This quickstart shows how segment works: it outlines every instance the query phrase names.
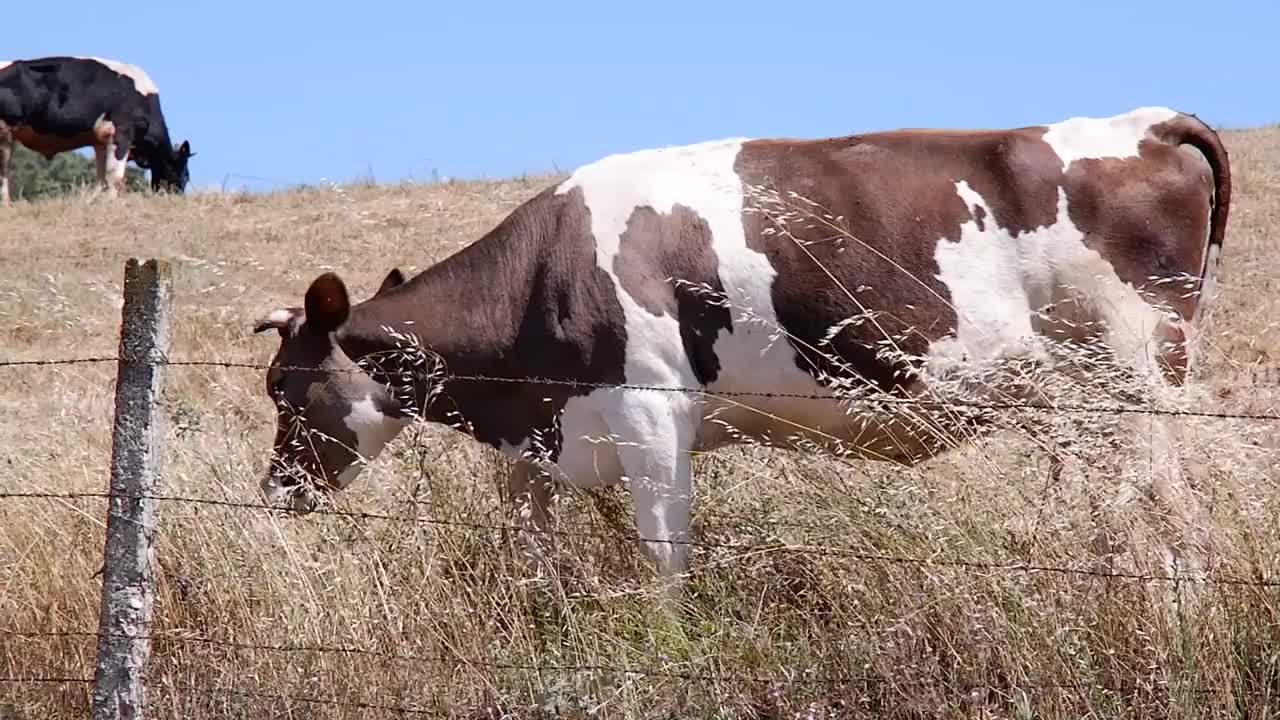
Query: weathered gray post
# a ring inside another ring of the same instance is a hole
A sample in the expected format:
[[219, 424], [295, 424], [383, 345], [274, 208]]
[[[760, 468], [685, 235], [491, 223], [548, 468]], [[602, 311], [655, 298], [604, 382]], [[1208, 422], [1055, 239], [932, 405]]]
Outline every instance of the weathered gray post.
[[133, 257], [126, 263], [113, 430], [113, 439], [93, 707], [93, 720], [143, 720], [145, 716], [144, 672], [150, 652], [149, 634], [153, 600], [152, 544], [156, 530], [155, 490], [163, 467], [165, 422], [159, 403], [170, 342], [171, 268], [165, 261], [149, 260], [143, 264]]

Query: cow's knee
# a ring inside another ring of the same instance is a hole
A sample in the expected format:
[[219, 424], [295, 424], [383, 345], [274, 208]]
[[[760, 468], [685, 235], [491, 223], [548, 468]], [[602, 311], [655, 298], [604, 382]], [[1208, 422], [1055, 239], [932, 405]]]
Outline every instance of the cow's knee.
[[95, 123], [93, 129], [93, 133], [96, 145], [105, 146], [113, 143], [115, 138], [116, 132], [115, 124], [110, 121], [100, 118]]
[[508, 498], [512, 509], [526, 529], [544, 531], [550, 526], [550, 502], [552, 494], [552, 479], [548, 474], [532, 462], [521, 460], [512, 464], [507, 483]]
[[552, 505], [555, 495], [555, 482], [550, 473], [536, 463], [525, 460], [518, 460], [511, 465], [506, 483], [506, 492], [509, 512], [514, 516], [515, 522], [527, 559], [547, 572], [566, 579], [572, 578], [576, 573], [575, 568], [563, 561], [557, 550]]

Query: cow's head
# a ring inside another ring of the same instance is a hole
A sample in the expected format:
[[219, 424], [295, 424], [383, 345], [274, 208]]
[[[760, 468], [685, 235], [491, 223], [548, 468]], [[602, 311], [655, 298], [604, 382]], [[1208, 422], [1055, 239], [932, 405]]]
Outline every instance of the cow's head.
[[[411, 414], [382, 383], [376, 381], [344, 351], [339, 340], [352, 308], [344, 282], [332, 272], [318, 276], [305, 293], [304, 306], [276, 309], [256, 324], [254, 332], [277, 329], [281, 342], [266, 374], [266, 389], [277, 409], [277, 427], [269, 470], [260, 485], [269, 505], [285, 505], [304, 513], [312, 511], [321, 494], [346, 488], [362, 470], [411, 420]], [[404, 282], [399, 271], [393, 269], [377, 293]]]
[[156, 192], [164, 191], [182, 195], [189, 180], [188, 161], [197, 154], [192, 152], [188, 141], [184, 140], [179, 146], [161, 148], [155, 155], [147, 159], [146, 167], [150, 168], [152, 189]]

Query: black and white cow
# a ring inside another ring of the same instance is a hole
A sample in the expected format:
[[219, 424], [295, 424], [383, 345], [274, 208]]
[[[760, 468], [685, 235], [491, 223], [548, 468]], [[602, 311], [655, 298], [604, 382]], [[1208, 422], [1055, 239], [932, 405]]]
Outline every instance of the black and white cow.
[[62, 152], [90, 146], [94, 148], [98, 181], [114, 194], [123, 188], [127, 164], [131, 158], [141, 167], [150, 170], [152, 189], [183, 193], [188, 181], [188, 159], [194, 156], [187, 141], [173, 147], [161, 108], [158, 87], [141, 68], [110, 59], [62, 56], [6, 62], [0, 60], [0, 204], [10, 201], [9, 165], [15, 141], [48, 158]]
[[[1150, 106], [1108, 118], [1075, 118], [1049, 125], [990, 131], [906, 130], [821, 139], [731, 139], [610, 156], [583, 167], [524, 203], [478, 241], [407, 281], [394, 269], [374, 296], [355, 304], [339, 276], [328, 272], [313, 280], [301, 305], [268, 312], [255, 330], [277, 329], [281, 339], [265, 384], [280, 413], [272, 460], [261, 488], [270, 501], [312, 510], [311, 488], [342, 490], [415, 416], [461, 428], [513, 458], [512, 489], [531, 531], [547, 527], [548, 478], [585, 487], [629, 482], [638, 528], [665, 574], [687, 567], [692, 454], [749, 438], [798, 439], [896, 463], [915, 463], [947, 448], [946, 438], [976, 421], [946, 406], [919, 423], [884, 402], [843, 404], [826, 400], [841, 383], [899, 400], [948, 400], [947, 374], [1017, 360], [1053, 363], [1055, 346], [1104, 349], [1136, 378], [1131, 390], [1141, 395], [1181, 385], [1194, 358], [1187, 352], [1202, 304], [1196, 296], [1215, 271], [1226, 228], [1231, 186], [1227, 154], [1216, 133], [1193, 115]], [[1152, 440], [1165, 459], [1142, 458], [1158, 499], [1173, 505], [1179, 463], [1162, 440]], [[417, 346], [444, 363], [443, 380], [416, 373], [405, 347]], [[668, 393], [617, 385], [695, 389]], [[994, 387], [988, 396], [1006, 399], [1011, 387]]]

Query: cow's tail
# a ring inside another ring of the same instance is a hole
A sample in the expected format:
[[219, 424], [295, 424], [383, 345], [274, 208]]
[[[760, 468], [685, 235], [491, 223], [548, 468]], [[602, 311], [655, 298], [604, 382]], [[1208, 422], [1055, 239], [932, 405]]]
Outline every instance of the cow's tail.
[[1200, 290], [1216, 271], [1224, 240], [1231, 195], [1231, 178], [1228, 154], [1218, 134], [1205, 123], [1193, 114], [1180, 113], [1177, 117], [1159, 126], [1159, 137], [1166, 142], [1177, 145], [1187, 144], [1193, 146], [1203, 154], [1211, 169], [1214, 186], [1208, 240], [1199, 277]]
[[1205, 157], [1211, 170], [1213, 183], [1208, 238], [1199, 274], [1194, 287], [1196, 302], [1192, 317], [1189, 322], [1190, 337], [1183, 335], [1188, 344], [1184, 347], [1183, 367], [1188, 372], [1196, 363], [1195, 358], [1200, 352], [1202, 342], [1197, 340], [1210, 330], [1211, 315], [1209, 306], [1214, 302], [1216, 280], [1225, 234], [1231, 195], [1231, 180], [1228, 153], [1217, 133], [1195, 115], [1180, 113], [1174, 118], [1158, 126], [1157, 138], [1174, 145], [1189, 145], [1196, 148]]

